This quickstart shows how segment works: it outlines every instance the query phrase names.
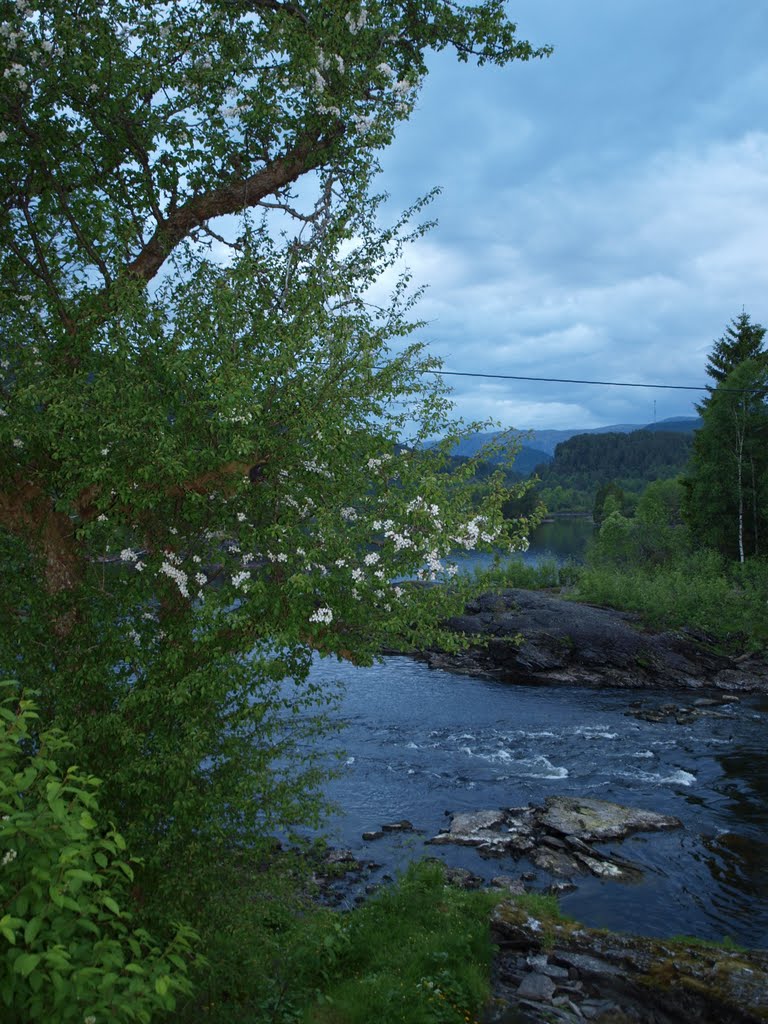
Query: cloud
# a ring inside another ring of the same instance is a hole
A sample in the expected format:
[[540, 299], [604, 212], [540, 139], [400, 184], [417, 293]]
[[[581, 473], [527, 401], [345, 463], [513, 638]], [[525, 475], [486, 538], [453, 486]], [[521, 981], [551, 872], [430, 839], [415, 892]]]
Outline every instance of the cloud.
[[[524, 190], [513, 185], [494, 198], [491, 209], [462, 221], [462, 232], [444, 234], [440, 228], [413, 246], [405, 258], [416, 281], [430, 284], [418, 311], [429, 323], [421, 334], [449, 368], [499, 373], [689, 384], [704, 383], [704, 362], [712, 341], [744, 304], [759, 319], [768, 289], [768, 133], [750, 132], [735, 141], [699, 143], [650, 154], [646, 160], [601, 181], [568, 184], [551, 174]], [[549, 400], [523, 403], [536, 427], [574, 411], [580, 425], [590, 425], [599, 407], [607, 414], [629, 406], [593, 393], [587, 408], [562, 400], [562, 390], [549, 389]], [[491, 401], [457, 378], [455, 385], [461, 411], [477, 408], [476, 414], [520, 418], [506, 401]], [[676, 395], [679, 411], [689, 411], [691, 394]], [[647, 412], [648, 395], [638, 397]], [[663, 396], [665, 410], [672, 396]]]

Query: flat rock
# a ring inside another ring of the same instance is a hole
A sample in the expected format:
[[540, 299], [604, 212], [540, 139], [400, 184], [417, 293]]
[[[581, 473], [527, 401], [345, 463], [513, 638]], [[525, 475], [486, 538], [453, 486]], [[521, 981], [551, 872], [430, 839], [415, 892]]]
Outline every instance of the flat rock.
[[[734, 950], [688, 943], [684, 940], [660, 939], [583, 928], [571, 922], [534, 920], [513, 900], [497, 905], [491, 916], [492, 936], [500, 948], [494, 965], [495, 995], [501, 993], [499, 1001], [513, 1007], [521, 1000], [542, 1006], [542, 1012], [531, 1019], [537, 1022], [555, 1019], [547, 1016], [550, 1006], [567, 1007], [560, 997], [566, 996], [569, 1008], [586, 1020], [679, 1024], [685, 1020], [701, 1024], [766, 1024], [768, 1003], [768, 951]], [[551, 975], [547, 970], [553, 966], [568, 974]]]
[[530, 973], [523, 978], [518, 988], [517, 993], [519, 998], [545, 1002], [550, 1001], [556, 989], [555, 983], [546, 974]]
[[545, 809], [538, 820], [547, 829], [587, 842], [603, 841], [622, 838], [639, 831], [658, 831], [682, 828], [682, 822], [675, 817], [593, 798], [565, 797], [548, 797], [545, 802]]

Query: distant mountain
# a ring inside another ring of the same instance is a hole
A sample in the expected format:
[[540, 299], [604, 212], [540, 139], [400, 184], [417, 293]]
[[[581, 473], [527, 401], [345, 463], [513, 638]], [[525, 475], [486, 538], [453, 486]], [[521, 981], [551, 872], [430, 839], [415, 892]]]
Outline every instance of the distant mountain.
[[667, 419], [649, 424], [641, 429], [651, 431], [676, 432], [684, 433], [692, 433], [701, 427], [703, 420], [699, 417], [693, 418], [677, 417]]
[[[553, 455], [542, 448], [534, 448], [524, 442], [521, 448], [515, 457], [513, 465], [514, 471], [522, 476], [529, 476], [537, 465], [549, 462]], [[452, 453], [454, 456], [471, 457], [477, 454], [484, 446], [498, 441], [504, 432], [492, 432], [490, 433], [479, 433], [464, 439], [457, 444]], [[492, 462], [501, 461], [498, 457], [488, 460]]]
[[[691, 433], [700, 427], [702, 421], [697, 417], [673, 417], [650, 424], [619, 424], [596, 428], [579, 428], [558, 430], [510, 431], [511, 435], [518, 434], [523, 438], [523, 447], [515, 462], [515, 470], [522, 473], [530, 473], [534, 466], [551, 461], [558, 444], [580, 434], [630, 433], [639, 430]], [[453, 451], [455, 455], [473, 456], [485, 445], [498, 439], [504, 432], [477, 433], [462, 440]], [[530, 469], [526, 468], [529, 462], [528, 451], [537, 453]]]

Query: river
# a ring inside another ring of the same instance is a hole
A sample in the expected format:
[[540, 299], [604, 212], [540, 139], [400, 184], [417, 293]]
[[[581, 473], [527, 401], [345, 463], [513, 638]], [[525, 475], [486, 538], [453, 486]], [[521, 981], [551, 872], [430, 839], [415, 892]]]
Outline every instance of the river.
[[[340, 681], [344, 694], [337, 715], [342, 732], [327, 744], [345, 748], [340, 774], [326, 789], [338, 808], [327, 823], [331, 841], [382, 865], [373, 879], [403, 867], [409, 860], [433, 854], [485, 877], [536, 871], [531, 862], [508, 857], [486, 861], [470, 848], [425, 845], [424, 840], [448, 825], [447, 812], [538, 804], [550, 795], [591, 796], [675, 815], [684, 823], [679, 831], [631, 836], [622, 843], [602, 845], [641, 866], [644, 880], [632, 885], [586, 877], [577, 878], [577, 890], [560, 899], [564, 912], [592, 926], [656, 935], [687, 934], [713, 940], [727, 936], [744, 945], [768, 947], [768, 756], [766, 749], [768, 697], [747, 696], [685, 726], [670, 720], [653, 724], [625, 714], [632, 700], [650, 707], [670, 701], [690, 702], [691, 694], [629, 692], [624, 690], [525, 686], [450, 674], [403, 657], [390, 657], [366, 670], [318, 658], [312, 680], [331, 690]], [[361, 832], [406, 817], [418, 832], [388, 835], [373, 842], [362, 841]], [[539, 870], [532, 885], [544, 889], [553, 879]]]

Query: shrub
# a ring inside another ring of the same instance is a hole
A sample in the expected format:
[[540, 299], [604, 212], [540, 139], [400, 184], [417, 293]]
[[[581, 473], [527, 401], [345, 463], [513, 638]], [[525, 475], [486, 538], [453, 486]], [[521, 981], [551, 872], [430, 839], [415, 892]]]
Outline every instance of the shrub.
[[6, 1020], [60, 1024], [91, 1022], [148, 1022], [158, 1013], [174, 1008], [177, 995], [191, 993], [188, 969], [192, 956], [193, 931], [184, 925], [175, 925], [173, 937], [163, 946], [134, 922], [128, 908], [136, 861], [129, 856], [120, 832], [101, 824], [97, 795], [100, 780], [73, 767], [61, 767], [72, 746], [56, 728], [35, 735], [36, 714], [34, 701], [19, 691], [16, 682], [0, 682], [0, 815], [0, 878], [2, 966], [0, 970], [0, 1015]]

